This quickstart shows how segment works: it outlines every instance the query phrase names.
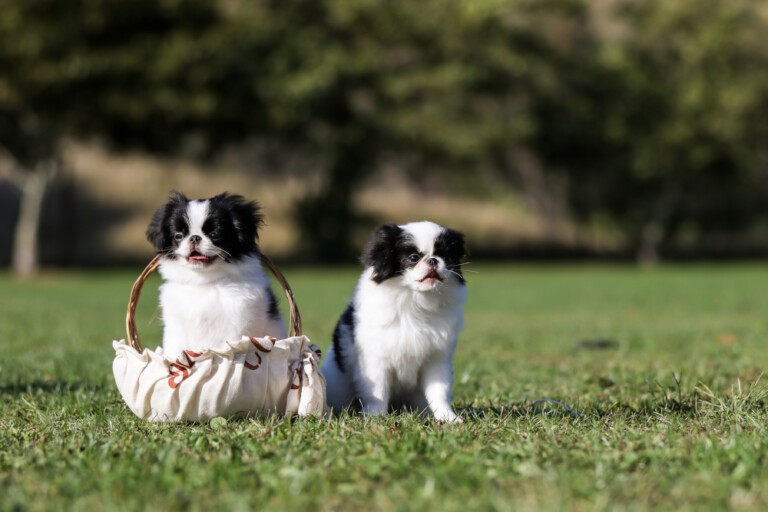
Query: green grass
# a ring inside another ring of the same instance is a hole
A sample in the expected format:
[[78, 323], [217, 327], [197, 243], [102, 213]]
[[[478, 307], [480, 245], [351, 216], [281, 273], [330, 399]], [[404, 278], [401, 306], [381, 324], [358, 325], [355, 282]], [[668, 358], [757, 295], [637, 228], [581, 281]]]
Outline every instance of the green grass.
[[[154, 425], [135, 418], [122, 403], [111, 376], [111, 339], [123, 337], [124, 306], [135, 272], [51, 274], [28, 284], [0, 276], [0, 508], [11, 510], [372, 510], [667, 510], [768, 509], [768, 391], [759, 378], [768, 364], [768, 266], [674, 266], [650, 272], [624, 267], [509, 267], [476, 265], [469, 277], [470, 297], [455, 363], [455, 402], [466, 423], [448, 427], [405, 414], [373, 419], [352, 416], [323, 420], [248, 419], [206, 424]], [[353, 288], [357, 270], [283, 269], [295, 289], [308, 335], [323, 348]], [[137, 317], [144, 344], [155, 347], [162, 333], [156, 309], [156, 279], [149, 282]], [[615, 340], [615, 348], [592, 350], [580, 342], [597, 339]], [[533, 403], [543, 397], [557, 399], [581, 413], [574, 417], [552, 403]]]

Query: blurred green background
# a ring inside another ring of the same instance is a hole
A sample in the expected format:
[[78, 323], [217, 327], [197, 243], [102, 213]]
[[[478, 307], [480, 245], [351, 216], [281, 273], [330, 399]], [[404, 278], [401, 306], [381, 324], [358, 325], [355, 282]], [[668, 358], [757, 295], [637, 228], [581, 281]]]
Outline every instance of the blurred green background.
[[762, 0], [387, 0], [68, 0], [3, 0], [0, 21], [0, 264], [27, 275], [44, 266], [115, 265], [145, 261], [152, 251], [142, 236], [150, 215], [172, 188], [202, 198], [228, 189], [262, 202], [268, 223], [261, 240], [265, 251], [279, 259], [311, 263], [350, 262], [374, 224], [429, 218], [467, 232], [474, 258], [624, 258], [651, 264], [662, 258], [758, 257], [768, 254], [768, 3]]

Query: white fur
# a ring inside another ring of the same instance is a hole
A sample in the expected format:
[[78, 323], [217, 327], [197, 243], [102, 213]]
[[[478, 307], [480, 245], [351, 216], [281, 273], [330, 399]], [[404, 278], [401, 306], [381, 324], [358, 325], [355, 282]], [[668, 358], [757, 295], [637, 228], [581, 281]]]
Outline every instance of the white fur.
[[[377, 283], [372, 280], [373, 268], [367, 268], [360, 278], [353, 299], [357, 319], [354, 344], [345, 328], [340, 340], [345, 366], [344, 372], [338, 367], [332, 345], [322, 369], [327, 381], [328, 404], [336, 411], [344, 410], [356, 397], [362, 400], [364, 413], [374, 415], [386, 413], [389, 405], [412, 407], [417, 410], [431, 410], [437, 420], [451, 422], [461, 422], [451, 406], [453, 373], [452, 360], [459, 333], [463, 326], [463, 304], [466, 299], [466, 288], [446, 267], [439, 257], [438, 273], [444, 281], [431, 279], [419, 283], [429, 271], [422, 262], [402, 275]], [[427, 256], [431, 256], [434, 240], [443, 228], [433, 223], [422, 222], [399, 226], [412, 235], [416, 244]]]
[[187, 206], [187, 218], [189, 222], [190, 235], [198, 235], [203, 236], [203, 225], [208, 215], [209, 205], [209, 201], [205, 200], [192, 200]]
[[430, 254], [433, 248], [434, 241], [440, 234], [443, 230], [443, 227], [434, 223], [426, 221], [419, 222], [413, 222], [399, 227], [410, 234], [413, 238], [415, 244], [419, 250], [426, 254]]
[[202, 236], [202, 240], [197, 249], [201, 254], [210, 255], [218, 254], [219, 249], [201, 232], [208, 210], [208, 201], [191, 201], [187, 209], [190, 231], [176, 251], [178, 258], [161, 260], [159, 271], [165, 281], [160, 288], [160, 302], [164, 327], [163, 344], [164, 355], [171, 360], [177, 358], [183, 350], [199, 350], [203, 348], [226, 348], [226, 341], [239, 341], [243, 335], [258, 337], [269, 335], [282, 339], [288, 336], [279, 315], [276, 319], [269, 317], [269, 282], [258, 259], [254, 257], [247, 257], [228, 263], [218, 257], [208, 264], [187, 261], [186, 257], [192, 252], [188, 239], [194, 235]]

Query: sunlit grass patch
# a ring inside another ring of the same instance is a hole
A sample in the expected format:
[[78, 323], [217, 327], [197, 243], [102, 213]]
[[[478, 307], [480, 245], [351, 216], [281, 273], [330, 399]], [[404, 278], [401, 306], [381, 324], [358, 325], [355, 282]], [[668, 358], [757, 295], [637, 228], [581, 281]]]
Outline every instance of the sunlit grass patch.
[[[321, 419], [252, 418], [179, 425], [149, 424], [133, 416], [122, 402], [111, 377], [112, 339], [123, 337], [124, 307], [134, 272], [48, 276], [31, 283], [0, 280], [0, 504], [2, 509], [239, 510], [270, 509], [370, 510], [570, 510], [731, 509], [762, 510], [768, 507], [768, 388], [761, 376], [768, 361], [768, 296], [764, 292], [768, 269], [760, 266], [663, 268], [650, 273], [622, 267], [515, 267], [479, 265], [469, 279], [470, 300], [455, 362], [455, 404], [466, 423], [446, 426], [410, 413], [372, 419], [353, 415]], [[351, 294], [357, 270], [283, 269], [294, 287], [309, 337], [325, 349], [334, 323]], [[137, 317], [146, 346], [157, 344], [161, 331], [156, 309], [156, 278], [147, 285]]]

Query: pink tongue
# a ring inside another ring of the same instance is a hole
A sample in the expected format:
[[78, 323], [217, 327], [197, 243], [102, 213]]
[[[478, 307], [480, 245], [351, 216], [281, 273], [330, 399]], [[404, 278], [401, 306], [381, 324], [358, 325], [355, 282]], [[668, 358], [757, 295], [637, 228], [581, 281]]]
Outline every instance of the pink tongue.
[[189, 257], [190, 260], [199, 261], [207, 261], [208, 259], [208, 257], [203, 255], [193, 255]]

